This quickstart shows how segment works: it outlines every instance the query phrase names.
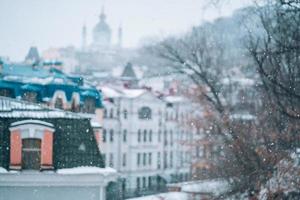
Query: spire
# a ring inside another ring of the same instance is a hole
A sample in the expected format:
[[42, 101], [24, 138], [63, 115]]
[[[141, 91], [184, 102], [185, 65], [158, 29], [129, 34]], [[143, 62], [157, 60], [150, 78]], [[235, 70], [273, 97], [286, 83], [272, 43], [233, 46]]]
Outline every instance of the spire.
[[101, 9], [100, 19], [101, 21], [105, 21], [106, 17], [104, 10], [105, 10], [103, 5]]
[[118, 30], [118, 47], [120, 47], [121, 49], [122, 45], [123, 33], [122, 25], [120, 23]]
[[86, 25], [84, 22], [82, 29], [82, 50], [85, 50], [86, 49], [87, 41], [87, 30]]
[[25, 62], [32, 63], [38, 63], [40, 60], [40, 58], [37, 47], [33, 46], [31, 47], [30, 47], [29, 51], [25, 58]]

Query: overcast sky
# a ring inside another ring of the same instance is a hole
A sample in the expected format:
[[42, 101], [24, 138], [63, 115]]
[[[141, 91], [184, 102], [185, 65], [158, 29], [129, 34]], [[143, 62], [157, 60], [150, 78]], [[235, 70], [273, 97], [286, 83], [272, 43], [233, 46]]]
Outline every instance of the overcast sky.
[[0, 0], [0, 56], [7, 56], [13, 61], [18, 61], [23, 60], [30, 46], [37, 46], [40, 52], [51, 47], [62, 47], [70, 45], [79, 47], [81, 44], [81, 32], [84, 22], [87, 26], [88, 36], [88, 42], [91, 43], [91, 32], [94, 26], [98, 21], [102, 5], [104, 5], [108, 23], [111, 27], [113, 32], [113, 42], [116, 41], [118, 25], [122, 24], [123, 28], [123, 43], [125, 47], [136, 47], [142, 39], [154, 36], [160, 37], [170, 34], [179, 34], [188, 30], [191, 26], [200, 24], [204, 20], [211, 20], [217, 17], [231, 14], [233, 10], [245, 6], [249, 0], [224, 0], [222, 8], [217, 8], [203, 9], [209, 0], [3, 0]]

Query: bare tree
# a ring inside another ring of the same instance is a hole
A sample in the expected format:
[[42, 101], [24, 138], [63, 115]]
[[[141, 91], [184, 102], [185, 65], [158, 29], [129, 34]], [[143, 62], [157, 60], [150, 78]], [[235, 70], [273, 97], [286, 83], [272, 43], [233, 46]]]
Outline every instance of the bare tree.
[[[171, 66], [176, 72], [186, 75], [196, 84], [198, 89], [194, 96], [211, 111], [210, 122], [216, 126], [214, 136], [222, 138], [226, 155], [220, 168], [224, 176], [233, 179], [237, 190], [242, 191], [258, 190], [268, 179], [274, 171], [274, 165], [286, 155], [282, 148], [282, 143], [286, 144], [288, 150], [291, 142], [291, 134], [298, 133], [294, 124], [289, 121], [281, 122], [282, 114], [286, 115], [290, 119], [297, 119], [299, 115], [299, 76], [299, 34], [299, 7], [296, 1], [279, 1], [274, 4], [268, 5], [257, 9], [263, 22], [262, 27], [266, 32], [266, 38], [251, 36], [249, 46], [250, 53], [258, 67], [258, 71], [261, 77], [261, 82], [264, 89], [260, 95], [253, 98], [253, 102], [261, 105], [256, 112], [257, 116], [256, 120], [245, 123], [232, 120], [235, 105], [231, 101], [232, 94], [224, 88], [223, 80], [230, 77], [228, 72], [231, 68], [224, 64], [230, 57], [224, 57], [224, 52], [228, 51], [220, 39], [214, 36], [221, 33], [216, 33], [212, 27], [204, 27], [195, 28], [182, 38], [169, 38], [147, 49], [166, 61], [166, 65]], [[271, 102], [273, 106], [267, 106]], [[282, 22], [289, 20], [286, 24]]]
[[265, 7], [257, 9], [257, 12], [260, 18], [264, 34], [257, 36], [250, 35], [250, 39], [248, 48], [251, 55], [255, 62], [266, 92], [272, 105], [276, 107], [283, 114], [290, 118], [300, 120], [300, 46], [300, 1], [296, 0], [274, 0]]

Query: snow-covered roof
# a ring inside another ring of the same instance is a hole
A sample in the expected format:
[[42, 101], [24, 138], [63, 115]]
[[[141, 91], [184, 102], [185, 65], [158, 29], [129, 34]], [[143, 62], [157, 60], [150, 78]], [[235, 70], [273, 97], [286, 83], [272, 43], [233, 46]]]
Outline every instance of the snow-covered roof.
[[185, 101], [185, 98], [182, 96], [167, 96], [163, 99], [167, 102], [170, 103], [177, 103]]
[[125, 89], [121, 91], [123, 92], [121, 93], [123, 93], [125, 97], [130, 98], [136, 98], [140, 96], [146, 92], [146, 90], [144, 89]]
[[21, 118], [19, 117], [26, 118], [72, 118], [76, 119], [85, 118], [89, 118], [82, 115], [57, 109], [51, 109], [48, 107], [42, 105], [10, 98], [0, 96], [0, 117], [7, 118]]
[[94, 128], [101, 128], [102, 127], [100, 123], [95, 121], [91, 120], [91, 126]]
[[166, 193], [162, 193], [154, 195], [151, 195], [142, 197], [127, 199], [130, 200], [188, 200], [189, 198], [188, 199], [188, 194], [181, 192], [170, 192]]
[[105, 96], [103, 97], [112, 98], [116, 98], [121, 96], [120, 92], [119, 92], [116, 90], [110, 87], [104, 86], [103, 87], [99, 87], [100, 90], [101, 88], [102, 94]]
[[117, 173], [118, 172], [114, 169], [109, 167], [103, 168], [96, 167], [90, 166], [80, 166], [82, 167], [68, 168], [62, 169], [58, 169], [56, 172], [59, 174], [99, 174], [108, 175]]

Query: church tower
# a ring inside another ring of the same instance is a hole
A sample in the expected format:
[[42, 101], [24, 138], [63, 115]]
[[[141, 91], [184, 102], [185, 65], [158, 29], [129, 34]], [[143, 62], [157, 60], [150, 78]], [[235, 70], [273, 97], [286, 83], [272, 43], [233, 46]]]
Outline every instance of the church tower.
[[118, 29], [118, 43], [117, 44], [119, 48], [122, 48], [123, 32], [122, 26], [120, 25]]
[[111, 29], [109, 25], [107, 24], [106, 20], [106, 16], [104, 12], [104, 8], [102, 6], [102, 11], [99, 18], [99, 22], [96, 25], [93, 30], [93, 44], [94, 46], [103, 47], [109, 47], [111, 44]]
[[85, 23], [82, 28], [82, 49], [83, 51], [86, 50], [87, 44], [87, 29]]

